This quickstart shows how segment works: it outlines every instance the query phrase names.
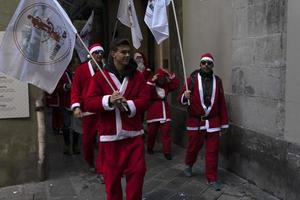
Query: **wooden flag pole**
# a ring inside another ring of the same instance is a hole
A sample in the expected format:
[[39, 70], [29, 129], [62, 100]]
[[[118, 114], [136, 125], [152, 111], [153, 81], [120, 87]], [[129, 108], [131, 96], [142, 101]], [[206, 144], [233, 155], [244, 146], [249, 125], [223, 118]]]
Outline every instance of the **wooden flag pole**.
[[[78, 33], [76, 33], [77, 36], [84, 47], [90, 56], [93, 61], [96, 65], [99, 70], [108, 84], [114, 93], [116, 91], [112, 85], [103, 71], [101, 67], [100, 67], [95, 59], [89, 51], [87, 47]], [[127, 111], [128, 111], [127, 107], [123, 104], [122, 105], [126, 112]]]
[[117, 32], [118, 19], [116, 19], [116, 20], [113, 33], [111, 41], [113, 41], [115, 38], [116, 30]]
[[[186, 72], [185, 68], [186, 70], [184, 59], [182, 45], [179, 29], [177, 17], [176, 12], [175, 5], [173, 0], [171, 0], [173, 11], [176, 27], [177, 33], [179, 44], [182, 61], [183, 69], [184, 79], [186, 88], [186, 92], [188, 90], [187, 79]], [[188, 98], [188, 105], [190, 105], [190, 101]]]

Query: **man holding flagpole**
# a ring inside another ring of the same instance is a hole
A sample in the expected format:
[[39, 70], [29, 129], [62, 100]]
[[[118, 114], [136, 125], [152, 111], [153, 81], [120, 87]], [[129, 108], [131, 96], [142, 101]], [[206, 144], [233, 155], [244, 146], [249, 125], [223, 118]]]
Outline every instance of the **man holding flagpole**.
[[[102, 73], [97, 73], [93, 78], [90, 84], [86, 107], [91, 112], [97, 112], [100, 118], [98, 126], [99, 140], [101, 147], [101, 152], [105, 185], [107, 200], [123, 200], [122, 193], [121, 180], [123, 174], [126, 178], [126, 200], [141, 200], [144, 176], [146, 171], [145, 157], [144, 153], [143, 126], [143, 121], [142, 117], [149, 104], [150, 92], [142, 73], [137, 70], [137, 65], [134, 61], [130, 59], [130, 43], [125, 39], [119, 39], [113, 41], [110, 47], [110, 55], [108, 64]], [[108, 81], [110, 82], [113, 88], [110, 87]]]
[[[93, 59], [89, 61], [84, 63], [77, 67], [75, 73], [71, 90], [71, 108], [76, 118], [82, 118], [82, 141], [83, 155], [85, 160], [89, 166], [90, 170], [91, 171], [95, 172], [95, 160], [94, 151], [95, 143], [97, 136], [97, 128], [98, 118], [95, 113], [87, 112], [85, 101], [90, 82], [92, 78], [98, 70], [98, 69]], [[99, 43], [95, 43], [89, 47], [89, 53], [92, 55], [99, 66], [102, 67], [102, 62], [104, 51], [103, 47]], [[103, 170], [98, 166], [97, 171], [99, 174]], [[87, 56], [91, 59], [90, 55]]]
[[71, 60], [75, 42], [76, 32], [77, 32], [67, 15], [56, 0], [49, 1], [47, 0], [21, 0], [6, 30], [0, 49], [0, 72], [24, 82], [30, 83], [50, 93], [53, 92], [60, 78]]

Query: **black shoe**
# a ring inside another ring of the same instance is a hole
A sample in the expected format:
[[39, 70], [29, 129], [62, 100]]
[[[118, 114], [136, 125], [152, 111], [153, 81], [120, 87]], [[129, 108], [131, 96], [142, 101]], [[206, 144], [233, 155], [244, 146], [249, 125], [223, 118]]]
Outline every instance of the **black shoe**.
[[98, 174], [97, 177], [100, 183], [102, 184], [106, 183], [104, 181], [104, 178], [102, 174]]
[[67, 155], [71, 155], [70, 147], [66, 145], [65, 145], [63, 150], [63, 154]]
[[211, 181], [213, 182], [208, 182], [208, 185], [214, 189], [216, 191], [220, 191], [221, 189], [221, 184], [217, 181]]
[[147, 153], [151, 155], [152, 154], [154, 154], [154, 151], [152, 149], [148, 148], [147, 151]]
[[170, 154], [164, 154], [165, 158], [168, 160], [172, 160], [172, 155]]

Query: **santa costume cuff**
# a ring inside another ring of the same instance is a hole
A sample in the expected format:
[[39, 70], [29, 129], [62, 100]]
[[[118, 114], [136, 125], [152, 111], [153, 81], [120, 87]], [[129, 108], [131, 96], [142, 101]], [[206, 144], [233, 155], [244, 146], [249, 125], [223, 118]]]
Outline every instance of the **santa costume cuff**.
[[102, 105], [104, 109], [104, 110], [109, 111], [114, 110], [114, 107], [110, 107], [109, 102], [110, 96], [112, 95], [105, 95], [104, 97], [103, 95], [102, 101]]
[[130, 110], [130, 114], [127, 116], [130, 118], [134, 117], [136, 114], [136, 108], [134, 102], [131, 100], [127, 100], [127, 104]]

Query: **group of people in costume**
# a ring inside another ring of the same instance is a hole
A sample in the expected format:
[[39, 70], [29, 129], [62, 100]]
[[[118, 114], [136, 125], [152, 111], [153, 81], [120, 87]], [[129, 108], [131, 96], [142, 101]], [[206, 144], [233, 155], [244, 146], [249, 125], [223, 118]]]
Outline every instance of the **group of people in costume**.
[[[143, 124], [145, 118], [147, 123], [146, 150], [147, 154], [153, 154], [157, 134], [160, 132], [164, 158], [172, 160], [172, 155], [170, 127], [171, 116], [168, 101], [168, 94], [179, 87], [180, 82], [176, 75], [168, 70], [160, 67], [152, 74], [144, 54], [137, 52], [131, 57], [131, 45], [127, 39], [117, 39], [111, 42], [107, 62], [104, 67], [102, 60], [105, 49], [99, 44], [94, 44], [89, 48], [89, 52], [94, 58], [80, 65], [76, 69], [69, 87], [71, 100], [70, 107], [75, 117], [82, 119], [82, 146], [83, 156], [90, 167], [96, 167], [97, 173], [102, 174], [104, 179], [107, 200], [122, 200], [122, 193], [121, 180], [124, 175], [126, 179], [126, 200], [142, 200], [142, 194], [143, 182], [146, 171], [145, 155], [144, 128]], [[188, 137], [184, 174], [188, 177], [192, 176], [192, 168], [195, 163], [199, 151], [205, 142], [205, 175], [209, 184], [219, 191], [220, 186], [217, 180], [217, 172], [219, 148], [219, 137], [228, 127], [228, 117], [222, 83], [221, 79], [213, 73], [214, 59], [212, 55], [208, 53], [200, 56], [200, 66], [187, 78], [187, 85], [183, 86], [178, 98], [180, 104], [187, 107], [187, 119], [186, 126]], [[96, 159], [94, 154], [95, 138], [97, 138], [98, 151]]]

